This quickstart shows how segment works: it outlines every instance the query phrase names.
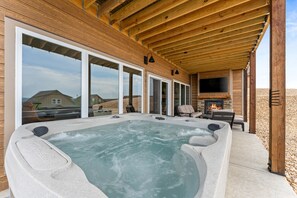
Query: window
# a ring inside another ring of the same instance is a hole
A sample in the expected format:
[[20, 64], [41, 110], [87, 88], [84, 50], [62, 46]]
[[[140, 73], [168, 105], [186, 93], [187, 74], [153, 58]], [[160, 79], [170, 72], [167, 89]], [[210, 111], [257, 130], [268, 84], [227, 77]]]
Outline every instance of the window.
[[33, 122], [57, 120], [68, 119], [82, 117], [107, 115], [123, 113], [127, 111], [127, 106], [132, 105], [136, 112], [142, 112], [143, 90], [143, 70], [125, 63], [83, 49], [27, 30], [17, 27], [16, 30], [16, 83], [16, 97], [15, 126]]
[[124, 113], [129, 112], [142, 112], [142, 72], [138, 70], [125, 66], [123, 68], [123, 111]]
[[44, 40], [29, 35], [23, 34], [22, 37], [22, 124], [33, 122], [66, 119], [68, 119], [80, 117], [81, 105], [77, 99], [81, 94], [81, 52]]
[[62, 104], [61, 99], [59, 99], [53, 98], [52, 100], [52, 104], [57, 105], [58, 105]]
[[89, 116], [99, 116], [115, 114], [119, 113], [119, 107], [118, 109], [119, 99], [119, 66], [118, 64], [95, 56], [89, 55], [89, 63], [90, 67], [89, 69], [90, 73], [89, 78], [89, 91], [90, 89], [89, 98], [89, 106], [91, 110]]

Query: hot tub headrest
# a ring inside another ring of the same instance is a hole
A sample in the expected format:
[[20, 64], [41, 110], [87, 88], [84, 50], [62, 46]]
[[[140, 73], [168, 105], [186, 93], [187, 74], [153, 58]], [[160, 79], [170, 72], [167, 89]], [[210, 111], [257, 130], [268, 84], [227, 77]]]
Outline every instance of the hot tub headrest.
[[34, 133], [34, 135], [39, 137], [46, 134], [47, 132], [48, 134], [48, 127], [44, 126], [40, 126], [35, 128], [34, 128], [32, 132]]
[[209, 123], [208, 128], [209, 130], [213, 131], [217, 130], [221, 128], [220, 125], [216, 124], [212, 124], [214, 123], [210, 124]]

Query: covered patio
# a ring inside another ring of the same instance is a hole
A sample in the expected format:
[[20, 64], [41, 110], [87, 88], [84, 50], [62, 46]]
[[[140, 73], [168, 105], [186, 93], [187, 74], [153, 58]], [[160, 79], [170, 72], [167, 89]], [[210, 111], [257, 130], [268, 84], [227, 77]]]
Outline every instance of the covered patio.
[[[18, 58], [24, 53], [18, 53], [21, 48], [17, 44], [25, 45], [79, 60], [87, 66], [82, 72], [82, 93], [80, 100], [81, 109], [80, 118], [90, 117], [91, 75], [91, 68], [94, 63], [120, 72], [117, 77], [119, 82], [117, 99], [114, 103], [112, 114], [124, 114], [127, 103], [132, 106], [133, 98], [137, 98], [138, 111], [144, 113], [154, 113], [172, 116], [176, 115], [176, 106], [189, 103], [198, 111], [205, 111], [206, 100], [222, 100], [226, 109], [233, 109], [236, 115], [241, 115], [246, 123], [250, 135], [234, 129], [226, 197], [296, 197], [285, 179], [285, 125], [285, 34], [286, 30], [285, 15], [285, 0], [199, 0], [195, 1], [189, 0], [58, 0], [1, 0], [0, 5], [0, 103], [1, 118], [0, 129], [1, 138], [0, 145], [0, 191], [8, 188], [4, 167], [5, 150], [11, 134], [18, 126], [22, 125], [22, 101], [25, 97], [17, 92], [18, 76], [18, 69], [23, 63]], [[270, 70], [266, 73], [270, 76], [269, 123], [270, 138], [268, 155], [255, 136], [256, 126], [256, 51], [269, 25], [270, 27]], [[201, 81], [207, 79], [219, 79], [227, 81], [227, 85], [219, 91], [201, 90]], [[134, 73], [141, 78], [141, 91], [134, 95], [133, 78]], [[157, 90], [162, 96], [162, 85], [166, 85], [166, 102], [152, 90]], [[127, 96], [123, 90], [125, 83], [123, 75], [129, 72]], [[52, 44], [55, 40], [70, 46], [75, 46], [75, 50], [63, 47], [59, 48], [59, 44]], [[106, 96], [104, 103], [112, 103], [111, 96]], [[156, 105], [155, 99], [160, 99], [160, 104]], [[18, 27], [22, 32], [18, 38]], [[49, 39], [43, 42], [41, 38]], [[274, 187], [273, 193], [269, 187]], [[24, 42], [21, 38], [28, 38]], [[62, 102], [55, 99], [55, 103]], [[152, 83], [154, 80], [160, 84]]]

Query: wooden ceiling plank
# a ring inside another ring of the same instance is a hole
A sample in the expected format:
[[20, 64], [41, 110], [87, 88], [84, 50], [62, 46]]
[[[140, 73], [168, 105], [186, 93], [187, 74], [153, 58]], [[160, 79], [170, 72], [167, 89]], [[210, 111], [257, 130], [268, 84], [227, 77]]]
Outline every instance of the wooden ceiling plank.
[[185, 51], [191, 51], [191, 49], [195, 49], [197, 47], [201, 45], [205, 46], [218, 45], [223, 43], [227, 43], [232, 42], [239, 40], [253, 37], [253, 38], [257, 39], [261, 32], [260, 30], [256, 30], [254, 31], [245, 33], [234, 36], [222, 37], [224, 36], [218, 37], [213, 37], [208, 39], [204, 39], [187, 44], [181, 45], [173, 48], [167, 49], [160, 51], [158, 51], [158, 54], [161, 54], [165, 56], [171, 53], [175, 53]]
[[238, 41], [226, 44], [217, 45], [208, 47], [203, 47], [203, 46], [199, 48], [194, 49], [193, 51], [189, 51], [188, 53], [180, 52], [176, 54], [172, 54], [167, 56], [163, 56], [171, 60], [172, 58], [183, 57], [194, 55], [196, 55], [205, 51], [218, 50], [224, 50], [229, 48], [230, 46], [231, 48], [235, 46], [237, 47], [243, 45], [252, 44], [256, 43], [256, 41], [253, 37], [253, 39], [243, 40]]
[[158, 0], [134, 0], [113, 14], [110, 15], [110, 23], [111, 25], [117, 22], [119, 22], [128, 17], [132, 15], [142, 9], [157, 1]]
[[232, 53], [234, 51], [240, 51], [244, 49], [246, 50], [244, 51], [252, 51], [250, 50], [254, 47], [254, 43], [252, 44], [247, 43], [249, 44], [238, 46], [232, 46], [224, 48], [220, 48], [216, 49], [215, 48], [201, 51], [199, 52], [193, 53], [189, 55], [177, 56], [177, 55], [169, 59], [173, 62], [180, 61], [181, 61], [188, 58], [192, 58], [201, 55], [212, 54], [227, 53], [225, 54]]
[[191, 25], [191, 27], [189, 23], [184, 29], [177, 28], [173, 30], [159, 34], [142, 41], [143, 45], [148, 45], [151, 43], [157, 42], [172, 37], [173, 39], [176, 38], [181, 40], [187, 38], [191, 37], [196, 34], [199, 34], [211, 31], [216, 29], [225, 27], [236, 24], [266, 15], [269, 13], [269, 6], [266, 6], [261, 8], [245, 13], [239, 15], [223, 20], [204, 26], [199, 25], [201, 24], [196, 24], [196, 23]]
[[[225, 10], [228, 10], [233, 7], [243, 4], [242, 6], [244, 6], [246, 2], [250, 2], [252, 0], [244, 0], [240, 1], [236, 0], [229, 0], [227, 1], [221, 1], [217, 2], [185, 15], [158, 26], [154, 28], [148, 30], [139, 35], [138, 37], [141, 40], [145, 39], [176, 28], [180, 27], [182, 30], [185, 26], [184, 25], [190, 24], [193, 22], [201, 24], [201, 26], [211, 23], [215, 22], [215, 20], [222, 20], [222, 18], [225, 18], [229, 16], [223, 12], [225, 12]], [[265, 0], [260, 0], [263, 1]], [[213, 15], [212, 17], [210, 16]]]
[[[219, 36], [219, 37], [224, 34], [232, 34], [236, 35], [237, 33], [239, 34], [243, 32], [250, 31], [248, 30], [253, 29], [254, 26], [257, 26], [257, 28], [263, 29], [264, 19], [264, 17], [261, 17], [254, 19], [237, 24], [224, 27], [219, 27], [214, 30], [207, 32], [198, 33], [196, 29], [191, 36], [184, 39], [178, 39], [177, 37], [173, 37], [168, 39], [161, 40], [161, 41], [150, 44], [149, 43], [149, 48], [155, 50], [153, 51], [158, 51], [162, 49], [165, 49], [184, 44], [189, 43], [202, 39], [206, 39], [210, 38], [214, 36]], [[214, 29], [212, 28], [210, 27], [210, 29]]]
[[98, 17], [100, 17], [105, 14], [110, 12], [113, 9], [124, 2], [126, 1], [124, 0], [109, 0], [105, 2], [98, 8], [97, 14], [98, 12]]
[[172, 20], [182, 16], [186, 14], [199, 9], [205, 6], [209, 5], [218, 1], [219, 0], [207, 0], [209, 1], [201, 0], [191, 0], [179, 6], [169, 10], [146, 21], [129, 29], [129, 34], [130, 36], [134, 36], [145, 31], [155, 27]]
[[189, 0], [168, 0], [164, 1], [159, 1], [145, 9], [140, 12], [136, 13], [133, 15], [121, 21], [120, 24], [121, 30], [126, 30], [132, 27], [142, 23], [146, 21], [171, 9], [178, 6], [183, 3], [187, 2]]

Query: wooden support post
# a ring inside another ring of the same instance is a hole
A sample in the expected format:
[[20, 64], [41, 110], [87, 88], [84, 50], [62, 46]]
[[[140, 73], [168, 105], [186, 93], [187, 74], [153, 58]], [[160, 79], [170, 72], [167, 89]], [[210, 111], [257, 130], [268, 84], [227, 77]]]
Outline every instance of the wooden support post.
[[244, 86], [243, 103], [244, 103], [243, 106], [243, 114], [244, 122], [247, 122], [247, 102], [248, 102], [247, 98], [248, 100], [247, 96], [248, 98], [247, 92], [248, 88], [247, 90], [247, 69], [245, 69], [244, 72], [244, 77], [243, 81], [244, 85], [242, 86]]
[[249, 109], [249, 132], [255, 134], [256, 132], [256, 52], [252, 52], [250, 56], [250, 88], [249, 97], [250, 99], [249, 104], [250, 102]]
[[271, 0], [270, 37], [270, 93], [269, 104], [270, 110], [269, 114], [270, 118], [269, 129], [269, 166], [268, 168], [271, 172], [282, 175], [285, 175], [285, 109], [286, 98], [285, 93], [285, 37], [286, 31], [285, 4], [285, 0]]

